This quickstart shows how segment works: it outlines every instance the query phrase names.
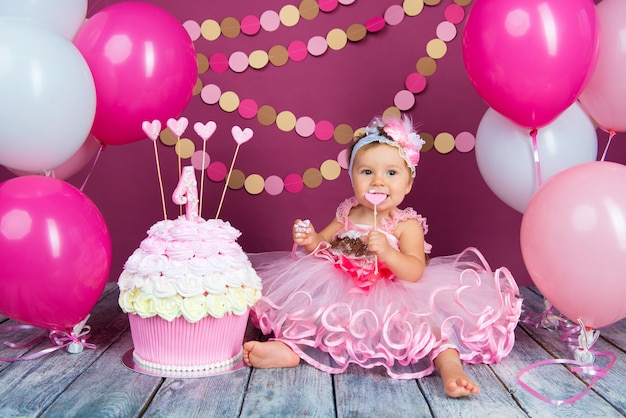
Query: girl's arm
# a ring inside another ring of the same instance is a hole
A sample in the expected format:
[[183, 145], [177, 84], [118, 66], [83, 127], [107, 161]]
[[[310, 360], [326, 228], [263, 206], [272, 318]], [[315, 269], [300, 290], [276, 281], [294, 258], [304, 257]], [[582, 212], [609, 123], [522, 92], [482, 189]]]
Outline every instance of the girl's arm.
[[399, 251], [392, 247], [389, 243], [385, 234], [379, 231], [373, 231], [369, 234], [368, 243], [368, 249], [377, 255], [378, 259], [386, 264], [398, 279], [410, 282], [416, 282], [422, 277], [426, 264], [426, 258], [424, 250], [424, 236], [423, 229], [420, 223], [415, 220], [411, 219], [399, 223], [396, 229], [396, 235], [399, 240]]
[[292, 232], [293, 240], [295, 244], [301, 246], [309, 253], [315, 250], [320, 243], [321, 242], [330, 242], [336, 233], [341, 228], [341, 224], [336, 218], [320, 232], [316, 232], [312, 224], [306, 222], [299, 219], [295, 220]]

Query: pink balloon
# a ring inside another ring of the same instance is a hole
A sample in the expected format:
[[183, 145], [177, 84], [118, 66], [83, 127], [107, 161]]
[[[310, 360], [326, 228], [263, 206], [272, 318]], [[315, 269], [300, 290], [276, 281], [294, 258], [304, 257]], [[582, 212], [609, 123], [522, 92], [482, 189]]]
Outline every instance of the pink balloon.
[[609, 162], [590, 162], [571, 167], [550, 178], [533, 196], [523, 216], [521, 228], [521, 248], [524, 261], [531, 278], [545, 297], [570, 320], [576, 322], [581, 319], [586, 326], [596, 329], [609, 325], [626, 317], [626, 193], [624, 189], [626, 182], [626, 166]]
[[597, 61], [599, 37], [599, 26], [593, 0], [546, 1], [542, 0], [477, 0], [470, 11], [463, 36], [463, 57], [466, 70], [472, 83], [485, 102], [496, 111], [524, 127], [537, 128], [548, 124], [575, 101], [586, 84]]
[[626, 3], [622, 0], [603, 0], [596, 7], [602, 34], [600, 42], [598, 62], [589, 82], [580, 96], [580, 101], [583, 107], [596, 121], [599, 125], [607, 130], [620, 131], [626, 131], [626, 78], [623, 73], [626, 66], [626, 44], [623, 39], [623, 34], [626, 30]]
[[52, 330], [66, 330], [81, 322], [95, 305], [107, 281], [111, 263], [111, 244], [109, 232], [103, 217], [94, 203], [77, 189], [64, 181], [44, 176], [25, 176], [11, 179], [0, 184], [0, 251], [2, 258], [0, 265], [0, 312], [16, 321]]
[[151, 4], [136, 2], [123, 2], [106, 7], [89, 19], [79, 31], [74, 41], [91, 69], [96, 87], [97, 107], [92, 133], [106, 144], [119, 145], [145, 139], [142, 129], [142, 121], [159, 119], [164, 126], [168, 118], [178, 118], [191, 98], [198, 74], [196, 55], [192, 40], [180, 22], [164, 10]]
[[[102, 145], [99, 140], [90, 134], [81, 147], [69, 160], [52, 170], [54, 174], [52, 177], [63, 180], [67, 179], [77, 173], [83, 168], [93, 159]], [[44, 174], [44, 172], [29, 172], [21, 170], [18, 170], [7, 167], [9, 171], [18, 176]]]

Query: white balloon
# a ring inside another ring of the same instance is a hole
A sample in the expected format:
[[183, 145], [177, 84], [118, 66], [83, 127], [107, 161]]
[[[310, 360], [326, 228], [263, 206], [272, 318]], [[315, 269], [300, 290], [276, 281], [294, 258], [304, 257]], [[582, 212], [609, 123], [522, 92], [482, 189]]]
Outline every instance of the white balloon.
[[87, 10], [88, 0], [0, 0], [0, 17], [11, 17], [24, 20], [42, 26], [63, 36], [67, 39], [72, 40], [85, 21]]
[[[489, 108], [481, 120], [476, 135], [475, 154], [479, 170], [484, 180], [491, 190], [505, 203], [523, 214], [529, 202], [539, 186], [539, 181], [534, 156], [532, 138], [528, 129], [520, 126], [494, 110]], [[571, 166], [596, 160], [598, 143], [596, 130], [591, 120], [579, 104], [575, 102], [551, 123], [537, 130], [537, 145], [541, 174], [541, 181], [544, 182], [555, 174]]]
[[51, 170], [62, 164], [78, 151], [90, 132], [95, 116], [96, 99], [95, 84], [88, 65], [79, 51], [69, 40], [56, 33], [36, 25], [9, 18], [0, 18], [0, 106], [0, 164], [15, 169], [34, 172]]

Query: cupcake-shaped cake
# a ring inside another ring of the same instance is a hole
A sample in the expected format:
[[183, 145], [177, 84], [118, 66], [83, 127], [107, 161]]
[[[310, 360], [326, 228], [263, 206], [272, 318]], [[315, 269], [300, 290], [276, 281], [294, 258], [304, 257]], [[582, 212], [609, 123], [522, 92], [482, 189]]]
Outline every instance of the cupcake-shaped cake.
[[120, 290], [119, 304], [124, 312], [128, 313], [134, 347], [132, 359], [140, 368], [152, 371], [157, 375], [159, 371], [185, 373], [202, 372], [218, 374], [222, 371], [228, 371], [241, 362], [241, 349], [248, 320], [249, 310], [261, 296], [261, 281], [236, 239], [242, 234], [227, 222], [219, 219], [204, 220], [198, 216], [195, 173], [193, 167], [186, 167], [173, 197], [176, 203], [186, 203], [187, 214], [174, 220], [167, 219], [158, 222], [149, 229], [147, 236], [126, 262], [118, 283]]

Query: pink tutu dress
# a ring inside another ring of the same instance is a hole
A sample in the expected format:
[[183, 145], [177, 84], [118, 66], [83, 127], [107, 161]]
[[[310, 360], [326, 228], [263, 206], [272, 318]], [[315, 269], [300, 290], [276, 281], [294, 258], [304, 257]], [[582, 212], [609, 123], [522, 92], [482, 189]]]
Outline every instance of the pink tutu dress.
[[[314, 367], [330, 373], [342, 373], [352, 362], [367, 369], [382, 365], [393, 378], [404, 379], [419, 378], [434, 372], [434, 357], [447, 348], [456, 348], [465, 363], [497, 363], [510, 352], [514, 343], [514, 330], [520, 317], [522, 300], [517, 286], [510, 272], [505, 267], [492, 271], [479, 251], [470, 247], [458, 255], [431, 258], [420, 281], [412, 283], [399, 280], [381, 263], [375, 272], [375, 259], [358, 238], [368, 233], [372, 227], [353, 224], [348, 218], [351, 208], [357, 204], [355, 197], [344, 201], [337, 210], [337, 218], [343, 226], [332, 243], [322, 243], [311, 255], [298, 251], [251, 254], [250, 258], [263, 283], [263, 296], [252, 309], [252, 319], [265, 335], [273, 332], [274, 338], [288, 345], [303, 359]], [[392, 234], [399, 221], [416, 219], [427, 233], [427, 221], [412, 208], [394, 211], [390, 216], [380, 220], [378, 228], [387, 234], [391, 244], [398, 248], [398, 241]], [[430, 245], [426, 243], [426, 252], [430, 253]]]

